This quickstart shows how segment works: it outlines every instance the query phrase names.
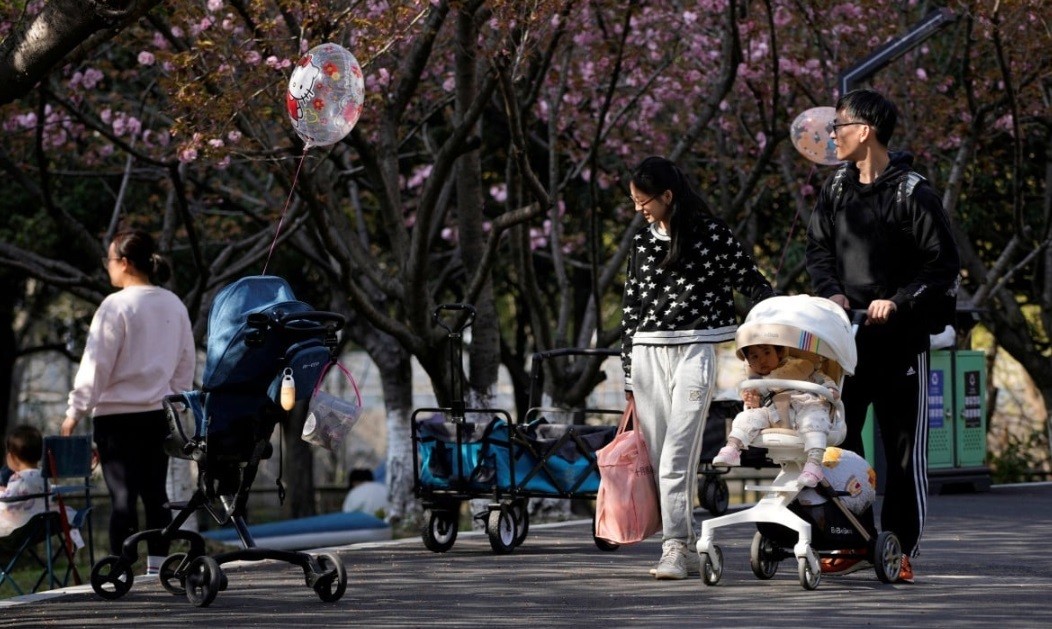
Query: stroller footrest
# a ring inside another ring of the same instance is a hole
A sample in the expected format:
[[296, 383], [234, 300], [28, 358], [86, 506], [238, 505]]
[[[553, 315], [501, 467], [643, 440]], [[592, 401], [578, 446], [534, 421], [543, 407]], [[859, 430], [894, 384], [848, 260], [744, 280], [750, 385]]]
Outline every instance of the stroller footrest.
[[754, 485], [748, 484], [744, 486], [744, 491], [769, 492], [793, 492], [798, 491], [802, 488], [794, 483], [784, 485]]

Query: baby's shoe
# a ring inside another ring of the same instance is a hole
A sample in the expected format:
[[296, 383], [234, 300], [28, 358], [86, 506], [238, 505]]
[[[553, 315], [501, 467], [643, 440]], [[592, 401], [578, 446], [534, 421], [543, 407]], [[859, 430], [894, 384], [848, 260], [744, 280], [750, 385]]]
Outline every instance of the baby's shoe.
[[728, 444], [721, 448], [713, 459], [712, 466], [724, 466], [731, 467], [740, 466], [740, 460], [741, 456], [738, 448], [732, 444]]
[[798, 478], [798, 482], [802, 485], [808, 487], [815, 487], [824, 477], [824, 473], [821, 465], [808, 461], [805, 465]]

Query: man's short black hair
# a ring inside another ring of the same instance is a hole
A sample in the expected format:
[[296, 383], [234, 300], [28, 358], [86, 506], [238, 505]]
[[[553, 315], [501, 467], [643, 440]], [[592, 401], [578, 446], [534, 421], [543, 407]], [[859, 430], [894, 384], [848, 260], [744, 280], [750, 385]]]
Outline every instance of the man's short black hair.
[[362, 482], [367, 482], [375, 480], [373, 472], [371, 470], [363, 468], [355, 468], [349, 473], [348, 482], [350, 484], [354, 484]]
[[838, 99], [835, 108], [837, 112], [843, 111], [853, 120], [867, 123], [875, 130], [877, 139], [884, 147], [888, 147], [891, 137], [895, 130], [897, 124], [898, 112], [896, 106], [881, 94], [871, 89], [857, 89], [849, 92]]

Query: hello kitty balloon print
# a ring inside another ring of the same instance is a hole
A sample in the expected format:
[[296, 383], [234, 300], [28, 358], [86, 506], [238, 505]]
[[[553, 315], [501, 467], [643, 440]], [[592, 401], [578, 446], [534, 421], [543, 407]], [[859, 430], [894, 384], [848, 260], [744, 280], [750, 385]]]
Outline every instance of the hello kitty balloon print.
[[361, 115], [364, 98], [364, 82], [361, 67], [354, 55], [340, 45], [325, 43], [310, 49], [297, 63], [290, 77], [286, 97], [286, 107], [295, 131], [303, 140], [307, 148], [330, 145], [343, 139], [353, 128]]

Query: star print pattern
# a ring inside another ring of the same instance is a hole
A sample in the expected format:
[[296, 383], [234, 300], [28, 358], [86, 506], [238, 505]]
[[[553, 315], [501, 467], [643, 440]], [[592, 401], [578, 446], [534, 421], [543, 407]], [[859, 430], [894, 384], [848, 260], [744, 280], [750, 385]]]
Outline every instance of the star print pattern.
[[622, 360], [627, 388], [631, 389], [631, 349], [633, 344], [668, 345], [701, 342], [717, 343], [733, 339], [737, 324], [733, 293], [735, 289], [755, 302], [774, 294], [769, 284], [756, 267], [754, 262], [724, 223], [717, 218], [708, 218], [691, 233], [692, 242], [675, 268], [663, 269], [661, 265], [669, 250], [671, 240], [658, 234], [653, 226], [642, 230], [634, 237], [623, 298], [622, 339]]

